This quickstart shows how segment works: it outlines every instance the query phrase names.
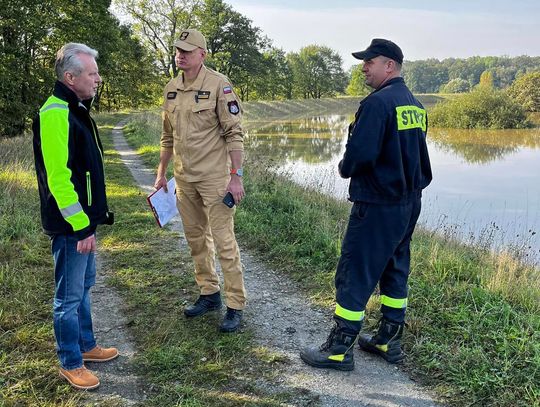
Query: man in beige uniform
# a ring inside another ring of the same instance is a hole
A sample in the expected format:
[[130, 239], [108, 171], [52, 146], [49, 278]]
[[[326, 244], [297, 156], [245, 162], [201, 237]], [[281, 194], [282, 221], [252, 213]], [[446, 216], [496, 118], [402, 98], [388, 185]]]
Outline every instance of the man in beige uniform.
[[206, 40], [198, 30], [188, 29], [181, 33], [180, 39], [175, 43], [176, 50], [175, 61], [182, 73], [166, 85], [164, 93], [163, 126], [160, 157], [155, 188], [166, 187], [166, 171], [170, 159], [174, 154], [174, 172], [177, 189], [177, 203], [184, 226], [184, 230], [195, 265], [195, 277], [200, 290], [200, 296], [194, 304], [185, 308], [184, 313], [187, 317], [195, 317], [221, 308], [220, 288], [214, 260], [214, 244], [217, 250], [223, 273], [227, 312], [219, 330], [232, 333], [238, 329], [246, 303], [246, 296], [239, 250], [235, 239], [233, 219], [235, 208], [230, 208], [223, 203], [224, 197], [229, 191], [238, 205], [245, 194], [242, 181], [243, 139], [240, 104], [227, 77], [205, 67], [203, 63], [206, 56]]

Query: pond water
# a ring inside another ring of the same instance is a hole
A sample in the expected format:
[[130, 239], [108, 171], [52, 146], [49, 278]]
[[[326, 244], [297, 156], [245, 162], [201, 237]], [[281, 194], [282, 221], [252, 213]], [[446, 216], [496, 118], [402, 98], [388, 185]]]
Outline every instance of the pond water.
[[[492, 248], [509, 247], [531, 261], [538, 264], [540, 257], [540, 145], [540, 129], [514, 130], [478, 130], [430, 129], [428, 133], [428, 144], [434, 177], [433, 182], [424, 192], [423, 207], [420, 223], [427, 227], [469, 242]], [[259, 123], [247, 132], [246, 143], [248, 147], [257, 149], [257, 153], [272, 157], [278, 164], [279, 171], [286, 173], [297, 182], [316, 188], [341, 199], [347, 199], [348, 180], [341, 179], [337, 172], [337, 165], [344, 152], [348, 124], [353, 120], [353, 115], [330, 115], [301, 118], [296, 120]]]

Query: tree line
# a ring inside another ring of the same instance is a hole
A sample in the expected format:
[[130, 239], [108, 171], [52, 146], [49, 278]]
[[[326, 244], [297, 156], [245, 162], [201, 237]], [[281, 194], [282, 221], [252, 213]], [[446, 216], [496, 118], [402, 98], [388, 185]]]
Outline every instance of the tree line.
[[[208, 45], [207, 65], [229, 76], [242, 101], [329, 97], [341, 94], [362, 96], [371, 90], [365, 85], [361, 65], [355, 65], [347, 73], [343, 68], [343, 61], [338, 52], [326, 46], [308, 45], [295, 52], [288, 53], [272, 45], [272, 41], [246, 17], [221, 0], [113, 0], [62, 0], [0, 0], [0, 136], [11, 136], [23, 133], [32, 117], [51, 91], [54, 81], [53, 66], [56, 52], [65, 42], [82, 42], [100, 51], [98, 62], [103, 81], [94, 103], [96, 109], [108, 111], [159, 104], [164, 84], [178, 73], [174, 61], [174, 44], [183, 28], [197, 28], [206, 36]], [[503, 89], [525, 73], [540, 70], [540, 57], [476, 57], [465, 59], [406, 61], [404, 65], [404, 78], [415, 93], [467, 92], [480, 82], [481, 75], [488, 72], [495, 87]]]
[[493, 86], [497, 89], [503, 89], [509, 87], [516, 79], [525, 74], [540, 71], [540, 57], [521, 56], [515, 57], [496, 57], [492, 56], [484, 57], [475, 56], [466, 59], [454, 58], [448, 58], [441, 61], [434, 59], [411, 61], [405, 61], [402, 74], [411, 90], [416, 93], [459, 93], [468, 92], [478, 85], [483, 74], [491, 75]]

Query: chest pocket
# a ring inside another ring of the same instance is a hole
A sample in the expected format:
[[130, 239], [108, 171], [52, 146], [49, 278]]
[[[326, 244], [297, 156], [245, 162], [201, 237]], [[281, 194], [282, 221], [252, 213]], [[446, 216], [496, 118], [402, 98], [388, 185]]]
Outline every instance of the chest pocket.
[[165, 112], [166, 112], [173, 130], [174, 129], [176, 129], [177, 121], [177, 114], [176, 110], [177, 106], [175, 104], [169, 103], [165, 105]]
[[192, 131], [196, 133], [205, 131], [215, 127], [217, 125], [218, 121], [216, 110], [216, 100], [211, 100], [209, 101], [201, 102], [196, 104], [192, 106], [191, 111], [190, 125]]

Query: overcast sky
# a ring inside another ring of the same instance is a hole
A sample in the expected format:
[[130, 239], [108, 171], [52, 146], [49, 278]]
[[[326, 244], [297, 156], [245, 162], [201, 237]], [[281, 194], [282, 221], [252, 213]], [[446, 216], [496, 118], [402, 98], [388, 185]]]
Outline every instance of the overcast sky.
[[297, 51], [303, 46], [311, 44], [326, 45], [341, 53], [346, 69], [357, 62], [349, 53], [366, 48], [372, 38], [385, 38], [393, 40], [402, 48], [406, 60], [455, 57], [518, 55], [540, 56], [540, 0], [453, 0], [449, 1], [435, 0], [417, 0], [411, 1], [377, 0], [224, 0], [246, 16], [272, 40], [274, 45], [288, 52]]

